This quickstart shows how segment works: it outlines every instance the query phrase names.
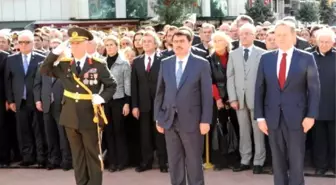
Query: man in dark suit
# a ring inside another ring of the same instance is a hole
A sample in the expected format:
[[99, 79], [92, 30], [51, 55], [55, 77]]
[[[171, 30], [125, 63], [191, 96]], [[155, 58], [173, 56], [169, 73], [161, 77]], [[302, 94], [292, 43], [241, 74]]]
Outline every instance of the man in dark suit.
[[262, 132], [269, 136], [269, 140], [272, 153], [274, 180], [274, 185], [301, 185], [305, 184], [303, 175], [305, 150], [305, 135], [313, 126], [318, 113], [320, 90], [320, 85], [317, 68], [314, 58], [311, 54], [294, 48], [294, 42], [296, 38], [295, 27], [293, 23], [286, 21], [279, 21], [275, 27], [275, 32], [276, 42], [279, 47], [279, 50], [269, 52], [261, 56], [255, 87], [255, 118], [258, 122], [258, 126]]
[[[156, 52], [160, 42], [160, 40], [154, 32], [146, 32], [143, 37], [142, 40], [143, 47], [145, 54], [140, 56], [134, 60], [131, 79], [131, 94], [133, 106], [132, 114], [135, 118], [139, 119], [140, 123], [141, 159], [141, 164], [136, 169], [137, 172], [141, 172], [152, 169], [153, 158], [154, 154], [154, 143], [156, 144], [156, 146], [159, 162], [161, 172], [168, 172], [166, 164], [167, 162], [167, 155], [166, 153], [164, 135], [157, 132], [155, 128], [154, 115], [154, 101], [157, 85], [157, 80], [161, 61], [160, 57]], [[156, 138], [154, 142], [152, 138]]]
[[5, 88], [4, 79], [5, 65], [8, 54], [8, 53], [4, 51], [0, 51], [0, 168], [8, 166], [10, 162], [10, 148], [9, 144], [10, 144], [9, 140], [9, 136], [8, 132], [9, 132], [8, 126], [8, 122], [5, 121], [6, 109], [6, 103]]
[[[172, 38], [174, 34], [178, 31], [178, 28], [175, 26], [170, 26], [166, 34], [166, 42], [172, 47], [165, 49], [167, 50], [162, 51], [162, 56], [161, 58], [163, 59], [174, 55], [174, 52], [172, 48], [173, 43], [172, 42]], [[206, 51], [201, 49], [194, 46], [191, 47], [191, 52], [194, 54], [202, 57], [205, 58], [207, 57], [207, 53]], [[187, 27], [181, 27], [185, 29], [186, 29], [191, 32], [193, 36], [194, 36], [193, 32]]]
[[176, 185], [205, 185], [202, 165], [202, 159], [204, 136], [209, 131], [212, 118], [212, 108], [213, 104], [212, 95], [212, 82], [209, 62], [202, 58], [191, 53], [190, 50], [192, 39], [192, 33], [185, 29], [180, 29], [173, 37], [173, 47], [176, 55], [163, 60], [160, 70], [154, 108], [155, 112], [155, 118], [157, 121], [157, 129], [160, 133], [164, 133], [166, 139], [171, 180], [171, 184]]
[[[183, 22], [183, 26], [186, 27], [188, 27], [189, 28], [193, 31], [195, 27], [195, 22], [191, 20], [187, 20]], [[192, 41], [192, 45], [196, 45], [202, 43], [202, 41], [199, 35], [195, 34], [193, 37]]]
[[44, 132], [43, 125], [40, 125], [38, 121], [34, 117], [36, 116], [36, 112], [33, 94], [33, 85], [38, 63], [44, 60], [44, 56], [34, 52], [32, 52], [34, 39], [33, 33], [26, 30], [19, 35], [18, 40], [20, 51], [20, 53], [9, 56], [6, 63], [5, 76], [6, 95], [9, 106], [12, 111], [16, 112], [17, 125], [18, 139], [23, 160], [20, 166], [29, 166], [35, 163], [34, 148], [36, 147], [36, 156], [39, 167], [44, 167], [45, 163], [44, 140], [43, 136]]
[[211, 24], [207, 23], [203, 23], [205, 24], [202, 24], [202, 29], [201, 27], [200, 33], [202, 40], [202, 42], [194, 46], [202, 50], [206, 51], [206, 52], [208, 56], [210, 51], [209, 44], [212, 38], [212, 35], [215, 31], [215, 26]]
[[59, 119], [61, 111], [61, 101], [63, 97], [63, 92], [64, 90], [60, 80], [55, 78], [44, 75], [41, 75], [39, 70], [37, 70], [34, 82], [34, 98], [37, 110], [43, 112], [43, 116], [44, 120], [46, 137], [48, 148], [48, 160], [47, 169], [50, 170], [57, 168], [60, 166], [66, 171], [72, 168], [72, 162], [70, 149], [67, 137], [66, 138], [64, 126], [59, 125]]

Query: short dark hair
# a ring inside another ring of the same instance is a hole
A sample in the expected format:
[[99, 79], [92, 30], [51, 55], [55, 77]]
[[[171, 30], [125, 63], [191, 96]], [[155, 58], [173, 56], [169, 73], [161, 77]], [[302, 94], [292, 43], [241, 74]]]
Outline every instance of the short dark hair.
[[38, 33], [36, 33], [35, 32], [34, 37], [39, 37], [42, 42], [43, 40], [42, 34]]
[[184, 29], [179, 29], [175, 34], [174, 32], [173, 38], [173, 40], [175, 36], [185, 36], [188, 40], [190, 43], [192, 40], [192, 32], [188, 31], [189, 30], [182, 28]]
[[318, 30], [322, 29], [322, 26], [318, 25], [315, 25], [311, 27], [310, 31], [309, 31], [311, 36], [313, 36], [314, 32], [316, 32]]
[[254, 24], [254, 21], [250, 16], [246, 15], [239, 15], [236, 19], [237, 23], [239, 21], [247, 21], [251, 24]]

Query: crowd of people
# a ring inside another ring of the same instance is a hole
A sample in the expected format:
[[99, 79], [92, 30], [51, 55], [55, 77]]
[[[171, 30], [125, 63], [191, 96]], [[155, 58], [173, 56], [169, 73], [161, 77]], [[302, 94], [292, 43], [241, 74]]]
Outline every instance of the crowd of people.
[[[195, 22], [186, 20], [181, 28], [171, 25], [165, 25], [162, 30], [155, 30], [151, 25], [135, 31], [116, 32], [90, 31], [94, 37], [87, 46], [87, 54], [94, 59], [104, 61], [117, 82], [117, 87], [112, 99], [103, 105], [109, 123], [104, 129], [102, 148], [106, 154], [105, 161], [107, 170], [111, 172], [121, 171], [130, 166], [135, 166], [137, 173], [152, 169], [155, 159], [157, 159], [160, 171], [164, 173], [168, 172], [168, 155], [164, 133], [159, 132], [162, 127], [156, 127], [154, 102], [156, 97], [159, 74], [161, 63], [175, 54], [173, 48], [173, 38], [176, 33], [182, 30], [189, 32], [192, 39], [191, 53], [209, 61], [212, 79], [213, 109], [212, 123], [209, 134], [214, 139], [214, 129], [218, 123], [222, 125], [224, 135], [228, 134], [227, 123], [231, 122], [239, 141], [238, 151], [229, 153], [221, 144], [213, 145], [220, 140], [210, 139], [210, 160], [214, 165], [214, 171], [230, 168], [235, 172], [249, 170], [252, 162], [254, 174], [261, 174], [266, 161], [272, 161], [271, 151], [283, 149], [269, 147], [269, 143], [280, 143], [267, 135], [267, 130], [258, 123], [264, 117], [255, 117], [256, 79], [260, 78], [258, 68], [260, 62], [268, 63], [262, 60], [263, 55], [269, 51], [277, 50], [279, 46], [275, 41], [275, 25], [269, 22], [255, 26], [253, 19], [243, 14], [230, 24], [224, 23], [217, 28], [213, 24], [205, 23], [199, 28], [195, 28]], [[48, 27], [36, 28], [33, 32], [26, 30], [16, 32], [0, 31], [0, 75], [0, 167], [6, 168], [18, 162], [20, 166], [25, 167], [37, 164], [38, 168], [72, 170], [72, 156], [64, 125], [59, 125], [63, 99], [63, 85], [59, 79], [48, 77], [40, 73], [39, 67], [49, 53], [70, 37], [67, 29], [59, 29]], [[314, 115], [315, 123], [311, 131], [308, 141], [312, 155], [312, 159], [317, 175], [324, 175], [330, 169], [335, 175], [335, 131], [336, 39], [336, 28], [323, 25], [314, 25], [309, 27], [297, 27], [295, 31], [296, 35], [295, 48], [312, 54], [316, 62], [320, 84], [318, 114]], [[96, 84], [97, 76], [83, 76], [85, 85]], [[295, 18], [287, 17], [282, 20], [297, 25]], [[67, 52], [63, 57], [71, 58], [71, 53]], [[299, 86], [308, 86], [311, 84], [295, 84]], [[305, 140], [300, 142], [304, 145]]]

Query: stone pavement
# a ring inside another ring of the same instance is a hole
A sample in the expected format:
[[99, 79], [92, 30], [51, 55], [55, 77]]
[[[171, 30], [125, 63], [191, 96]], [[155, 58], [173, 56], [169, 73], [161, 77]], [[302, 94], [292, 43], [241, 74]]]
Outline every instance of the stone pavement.
[[[0, 169], [0, 185], [75, 185], [73, 171], [66, 172], [59, 170], [50, 171], [34, 169]], [[133, 169], [129, 169], [122, 172], [114, 173], [104, 172], [104, 185], [169, 185], [169, 175], [160, 173], [158, 170], [153, 170], [141, 173], [136, 173]], [[251, 171], [242, 172], [238, 173], [234, 173], [230, 170], [226, 170], [219, 172], [215, 172], [211, 170], [205, 172], [206, 185], [272, 185], [273, 183], [272, 175], [253, 175]], [[306, 185], [335, 185], [335, 178], [328, 178], [306, 177]]]

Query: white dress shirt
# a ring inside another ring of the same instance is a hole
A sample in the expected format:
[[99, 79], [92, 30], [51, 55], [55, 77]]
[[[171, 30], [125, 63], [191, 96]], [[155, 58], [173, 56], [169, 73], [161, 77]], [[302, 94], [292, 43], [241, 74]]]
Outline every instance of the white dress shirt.
[[75, 57], [75, 64], [77, 68], [77, 63], [79, 60], [80, 64], [80, 68], [83, 69], [85, 63], [87, 58], [87, 54], [85, 54], [85, 56], [80, 59], [76, 59]]
[[147, 70], [147, 66], [149, 62], [149, 57], [151, 60], [151, 68], [152, 66], [154, 61], [155, 51], [153, 54], [149, 55], [145, 54], [145, 70]]
[[190, 54], [190, 51], [187, 56], [182, 59], [178, 59], [180, 58], [176, 57], [176, 65], [175, 74], [176, 74], [179, 68], [179, 62], [182, 61], [182, 73], [183, 73], [187, 64]]
[[253, 46], [252, 44], [251, 46], [247, 48], [243, 46], [241, 46], [243, 50], [243, 54], [242, 54], [244, 57], [245, 49], [248, 49], [249, 50], [248, 55], [250, 57], [252, 52]]
[[25, 56], [27, 56], [27, 60], [28, 66], [30, 64], [30, 60], [31, 60], [32, 53], [25, 54], [21, 53], [22, 57], [22, 61], [24, 62], [25, 60]]
[[286, 52], [280, 49], [279, 48], [277, 63], [277, 76], [279, 77], [280, 66], [282, 58], [283, 53], [286, 53], [287, 54], [286, 59], [286, 78], [287, 78], [289, 70], [291, 64], [292, 54], [293, 56], [294, 47], [291, 48], [287, 51]]
[[[279, 74], [281, 62], [283, 53], [286, 53], [287, 54], [286, 59], [286, 78], [287, 78], [291, 63], [291, 60], [293, 55], [294, 47], [291, 48], [287, 51], [286, 52], [280, 49], [279, 49], [278, 53], [277, 64], [277, 77], [279, 77]], [[257, 121], [263, 121], [266, 119], [264, 118], [258, 118]]]

